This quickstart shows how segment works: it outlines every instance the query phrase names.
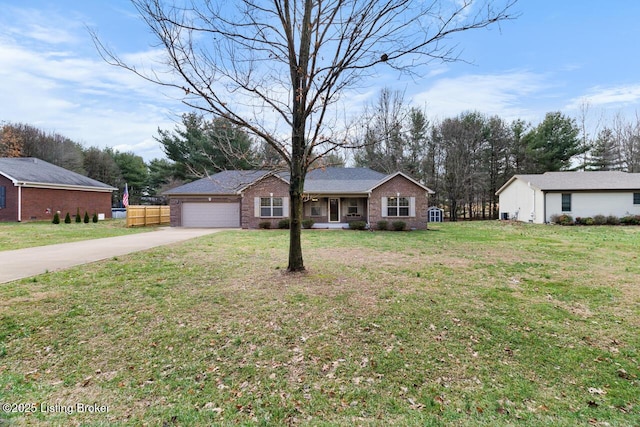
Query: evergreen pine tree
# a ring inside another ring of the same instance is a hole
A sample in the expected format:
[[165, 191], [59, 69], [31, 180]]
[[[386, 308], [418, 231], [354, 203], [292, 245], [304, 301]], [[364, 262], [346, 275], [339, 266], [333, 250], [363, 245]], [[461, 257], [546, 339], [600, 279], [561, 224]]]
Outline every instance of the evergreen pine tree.
[[65, 218], [64, 222], [66, 223], [64, 224], [70, 224], [71, 222], [71, 218], [69, 212], [67, 212]]

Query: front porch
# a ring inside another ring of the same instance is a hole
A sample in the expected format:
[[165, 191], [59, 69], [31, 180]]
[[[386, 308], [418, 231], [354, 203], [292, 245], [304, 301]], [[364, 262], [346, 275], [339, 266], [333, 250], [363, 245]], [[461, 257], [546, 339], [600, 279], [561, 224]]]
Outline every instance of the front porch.
[[310, 228], [315, 229], [348, 229], [350, 224], [346, 223], [331, 223], [325, 222], [327, 223], [314, 223], [314, 225]]
[[336, 229], [349, 228], [349, 223], [356, 221], [368, 222], [368, 197], [363, 197], [359, 195], [350, 195], [350, 196], [338, 195], [310, 196], [304, 204], [303, 215], [305, 219], [310, 219], [314, 221], [313, 228]]

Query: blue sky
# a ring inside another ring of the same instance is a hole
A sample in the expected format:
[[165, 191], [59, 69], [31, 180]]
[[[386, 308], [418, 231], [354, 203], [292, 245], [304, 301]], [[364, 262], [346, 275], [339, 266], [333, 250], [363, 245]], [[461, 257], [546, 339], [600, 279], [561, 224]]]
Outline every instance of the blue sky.
[[[510, 120], [521, 118], [536, 124], [550, 111], [560, 111], [572, 117], [579, 117], [582, 105], [588, 105], [588, 122], [593, 132], [620, 114], [632, 121], [640, 107], [640, 2], [633, 0], [520, 0], [516, 6], [519, 18], [488, 29], [458, 35], [449, 42], [457, 45], [465, 62], [431, 65], [420, 80], [404, 78], [387, 71], [360, 92], [361, 105], [374, 102], [383, 87], [404, 91], [406, 103], [423, 108], [432, 120], [455, 116], [465, 111], [476, 111]], [[172, 129], [182, 113], [188, 111], [179, 101], [180, 93], [171, 93], [145, 82], [129, 72], [106, 64], [97, 54], [86, 27], [95, 28], [102, 40], [127, 60], [152, 57], [152, 37], [128, 0], [0, 0], [0, 121], [27, 123], [48, 131], [60, 133], [86, 146], [111, 147], [120, 151], [131, 151], [147, 160], [164, 157], [161, 147], [154, 139], [158, 128]]]

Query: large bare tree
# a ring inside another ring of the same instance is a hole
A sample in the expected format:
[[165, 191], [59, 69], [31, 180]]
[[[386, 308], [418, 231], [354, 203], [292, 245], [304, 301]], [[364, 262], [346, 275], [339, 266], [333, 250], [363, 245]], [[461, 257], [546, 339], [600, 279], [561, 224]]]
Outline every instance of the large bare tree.
[[459, 32], [483, 28], [509, 18], [515, 0], [176, 0], [171, 2], [160, 0], [132, 0], [166, 55], [165, 63], [144, 67], [122, 60], [93, 34], [97, 47], [108, 62], [126, 68], [155, 83], [184, 89], [184, 104], [226, 119], [264, 140], [283, 158], [290, 171], [290, 245], [288, 271], [304, 271], [301, 243], [302, 195], [306, 173], [315, 161], [333, 152], [349, 139], [347, 134], [337, 132], [341, 97], [347, 90], [374, 83], [372, 79], [383, 69], [419, 74], [426, 73], [426, 65], [434, 60], [453, 61], [459, 59], [455, 46], [448, 46], [449, 37]]

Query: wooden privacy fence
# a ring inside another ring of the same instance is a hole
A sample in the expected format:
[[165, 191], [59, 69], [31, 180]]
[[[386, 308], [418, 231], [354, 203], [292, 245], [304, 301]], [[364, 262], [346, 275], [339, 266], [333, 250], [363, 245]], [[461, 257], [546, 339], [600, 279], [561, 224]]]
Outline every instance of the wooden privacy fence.
[[127, 218], [126, 216], [127, 227], [170, 224], [170, 206], [143, 206], [131, 205], [127, 207]]

